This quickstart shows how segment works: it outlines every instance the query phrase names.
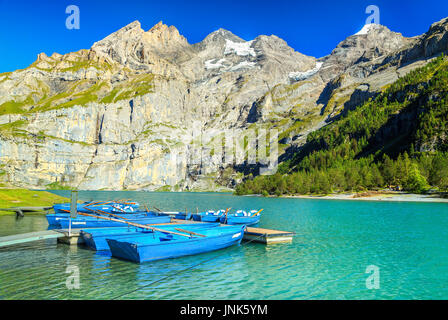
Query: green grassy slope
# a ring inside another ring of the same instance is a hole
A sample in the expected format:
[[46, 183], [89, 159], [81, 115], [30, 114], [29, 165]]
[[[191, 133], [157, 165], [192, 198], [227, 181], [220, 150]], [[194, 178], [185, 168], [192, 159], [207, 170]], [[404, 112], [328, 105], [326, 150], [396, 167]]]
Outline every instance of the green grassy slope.
[[[0, 208], [6, 208], [24, 206], [51, 206], [55, 203], [64, 202], [68, 202], [69, 199], [59, 196], [49, 192], [44, 191], [40, 191], [21, 189], [0, 189]], [[14, 214], [13, 212], [5, 211], [0, 211], [0, 215], [10, 214]]]

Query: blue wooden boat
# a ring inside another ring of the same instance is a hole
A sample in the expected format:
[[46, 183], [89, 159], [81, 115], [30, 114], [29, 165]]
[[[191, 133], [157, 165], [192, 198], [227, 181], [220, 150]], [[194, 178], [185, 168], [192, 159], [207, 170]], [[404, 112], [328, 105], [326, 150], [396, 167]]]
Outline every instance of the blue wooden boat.
[[[71, 207], [70, 203], [65, 203], [63, 204], [57, 204], [53, 205], [54, 212], [57, 213], [65, 213], [70, 212]], [[86, 209], [85, 208], [85, 204], [77, 204], [77, 211], [80, 212], [90, 212]]]
[[[71, 228], [91, 228], [114, 227], [122, 227], [124, 224], [120, 222], [111, 220], [105, 220], [104, 217], [100, 218], [84, 217], [79, 217], [71, 220]], [[144, 224], [156, 224], [171, 223], [171, 218], [167, 215], [161, 215], [159, 216], [150, 216], [139, 218], [131, 219], [133, 218], [126, 219], [125, 221], [133, 223]], [[62, 218], [58, 220], [61, 228], [65, 229], [69, 228], [69, 218]]]
[[196, 236], [186, 237], [174, 234], [170, 234], [156, 231], [152, 234], [136, 238], [134, 237], [115, 239], [107, 239], [113, 257], [140, 263], [144, 262], [198, 254], [225, 248], [240, 243], [243, 237], [245, 226], [219, 226], [219, 227], [204, 229], [199, 232], [206, 237]]
[[56, 227], [60, 227], [60, 225], [59, 221], [61, 218], [65, 218], [69, 216], [68, 214], [60, 214], [56, 213], [54, 214], [47, 214], [46, 217], [47, 221], [49, 225], [49, 226]]
[[190, 212], [178, 212], [174, 215], [175, 219], [184, 220], [190, 220], [192, 217], [192, 213]]
[[[70, 213], [63, 213], [47, 214], [46, 217], [47, 220], [49, 225], [53, 227], [61, 227], [60, 220], [63, 219], [67, 219], [70, 217]], [[138, 219], [148, 217], [152, 217], [160, 215], [153, 212], [139, 212], [131, 215], [125, 215], [126, 220], [130, 218], [134, 219]], [[94, 218], [80, 215], [79, 217], [81, 218], [92, 219], [96, 219]], [[102, 215], [107, 217], [107, 214]], [[164, 214], [159, 214], [162, 215]]]
[[244, 225], [249, 226], [257, 224], [259, 221], [261, 216], [260, 215], [261, 210], [259, 211], [253, 210], [249, 212], [243, 211], [244, 210], [239, 210], [234, 213], [221, 216], [220, 221], [221, 223], [231, 225]]
[[196, 221], [209, 222], [219, 222], [222, 215], [225, 214], [225, 210], [220, 210], [216, 212], [212, 210], [208, 210], [210, 211], [199, 213], [198, 212], [197, 217]]
[[[90, 213], [94, 210], [100, 210], [104, 212], [113, 213], [120, 213], [125, 214], [134, 213], [138, 211], [139, 205], [140, 204], [132, 202], [128, 203], [123, 203], [112, 201], [106, 201], [108, 202], [102, 201], [104, 202], [85, 202], [82, 204], [77, 204], [77, 212]], [[55, 204], [53, 207], [55, 213], [65, 213], [70, 212], [71, 204], [69, 203], [65, 203], [61, 204]]]
[[[154, 232], [151, 230], [137, 227], [129, 226], [127, 227], [101, 228], [82, 229], [80, 232], [86, 246], [93, 250], [100, 251], [110, 251], [110, 249], [106, 239], [118, 239], [132, 236], [138, 237], [147, 235]], [[180, 224], [165, 226], [156, 226], [159, 229], [175, 231], [176, 228], [181, 228], [186, 230], [198, 232], [198, 230], [209, 228], [218, 227], [220, 223], [201, 223], [197, 224]]]
[[[107, 209], [104, 209], [105, 205], [98, 205], [99, 208], [103, 208], [101, 210], [112, 213], [127, 213], [131, 214], [136, 212], [137, 210], [138, 212], [139, 205], [137, 204], [117, 203], [115, 202], [109, 205], [106, 205]], [[89, 206], [90, 208], [95, 209], [95, 205], [91, 205], [93, 206]]]

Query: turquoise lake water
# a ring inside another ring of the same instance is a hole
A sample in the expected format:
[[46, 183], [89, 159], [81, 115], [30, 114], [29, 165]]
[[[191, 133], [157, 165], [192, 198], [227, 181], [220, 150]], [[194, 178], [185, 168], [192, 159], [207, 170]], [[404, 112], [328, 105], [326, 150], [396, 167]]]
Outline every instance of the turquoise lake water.
[[[291, 244], [266, 245], [251, 243], [205, 254], [140, 264], [136, 264], [97, 254], [81, 247], [70, 247], [51, 240], [0, 248], [0, 299], [157, 299], [448, 299], [448, 203], [430, 203], [320, 200], [247, 197], [237, 197], [229, 194], [195, 193], [99, 192], [79, 192], [80, 200], [129, 198], [168, 211], [217, 209], [229, 207], [247, 209], [264, 209], [259, 227], [295, 231], [296, 235]], [[19, 221], [11, 216], [0, 216], [0, 236], [47, 229], [46, 217], [29, 215]], [[79, 267], [80, 290], [66, 288], [67, 267]], [[371, 274], [365, 270], [370, 264], [379, 267], [379, 289], [367, 289], [366, 280]], [[215, 258], [190, 270], [185, 270], [193, 265]], [[64, 190], [57, 194], [68, 195]]]

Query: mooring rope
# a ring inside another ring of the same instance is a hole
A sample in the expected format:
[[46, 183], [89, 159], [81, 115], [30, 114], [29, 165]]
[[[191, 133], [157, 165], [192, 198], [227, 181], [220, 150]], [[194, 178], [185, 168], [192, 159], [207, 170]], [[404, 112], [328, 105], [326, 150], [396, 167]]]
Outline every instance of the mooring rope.
[[[135, 292], [170, 278], [174, 276], [184, 272], [195, 268], [201, 265], [216, 259], [221, 256], [225, 254], [224, 253], [220, 254], [219, 254], [214, 257], [207, 259], [196, 264], [190, 266], [184, 269], [178, 271], [174, 273], [168, 275], [162, 278], [143, 286], [141, 286], [133, 290], [116, 296], [112, 298], [111, 299], [111, 300], [115, 300], [128, 295]], [[238, 246], [234, 246], [229, 249], [240, 248], [256, 240], [265, 236], [267, 235], [265, 234], [261, 234], [263, 235], [258, 236], [253, 239], [243, 243], [242, 245]]]

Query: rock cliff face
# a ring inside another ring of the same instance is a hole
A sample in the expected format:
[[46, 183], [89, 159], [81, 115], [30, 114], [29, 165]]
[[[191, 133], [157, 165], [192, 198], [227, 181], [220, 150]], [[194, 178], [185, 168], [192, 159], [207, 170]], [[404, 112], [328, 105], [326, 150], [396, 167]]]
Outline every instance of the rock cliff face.
[[[223, 29], [213, 32], [200, 43], [190, 44], [175, 27], [160, 23], [145, 32], [137, 21], [98, 41], [89, 49], [67, 54], [39, 55], [36, 61], [26, 69], [0, 74], [0, 183], [4, 185], [45, 188], [71, 187], [80, 189], [183, 190], [221, 190], [231, 188], [240, 180], [247, 162], [242, 157], [230, 162], [223, 161], [224, 155], [217, 151], [222, 142], [210, 141], [212, 134], [225, 134], [230, 130], [239, 138], [255, 128], [279, 130], [279, 150], [282, 159], [305, 143], [307, 134], [333, 120], [344, 110], [354, 108], [409, 71], [425, 63], [434, 56], [448, 50], [448, 18], [432, 25], [426, 34], [413, 38], [406, 38], [379, 25], [369, 25], [340, 43], [329, 56], [318, 59], [296, 52], [277, 36], [260, 36], [248, 42]], [[243, 141], [242, 145], [247, 151], [252, 147]]]

